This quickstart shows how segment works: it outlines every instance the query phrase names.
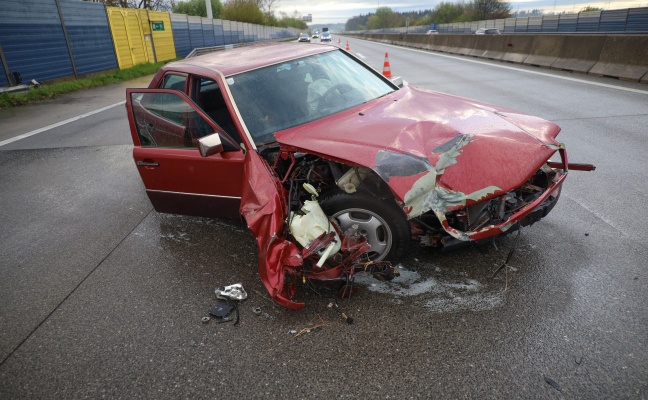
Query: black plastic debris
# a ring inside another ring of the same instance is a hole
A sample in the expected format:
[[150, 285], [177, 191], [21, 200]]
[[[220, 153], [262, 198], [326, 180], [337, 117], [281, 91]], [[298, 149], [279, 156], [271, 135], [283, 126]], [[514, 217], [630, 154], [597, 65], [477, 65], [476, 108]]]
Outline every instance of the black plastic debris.
[[214, 306], [210, 311], [210, 315], [214, 316], [216, 318], [220, 319], [224, 319], [228, 317], [228, 316], [234, 308], [235, 307], [231, 304], [227, 302], [221, 302]]
[[546, 383], [547, 383], [556, 389], [556, 390], [561, 391], [561, 385], [557, 382], [552, 379], [552, 378], [545, 376], [544, 375], [544, 379]]
[[348, 315], [343, 311], [340, 309], [337, 303], [330, 303], [328, 308], [331, 308], [338, 313], [343, 320], [348, 324], [353, 324], [354, 319]]
[[231, 322], [233, 320], [229, 316], [234, 310], [236, 313], [236, 318], [233, 325], [238, 325], [240, 318], [239, 307], [239, 303], [247, 298], [247, 293], [242, 284], [238, 283], [232, 285], [219, 287], [215, 291], [216, 297], [222, 301], [215, 305], [209, 312], [215, 319], [217, 323]]

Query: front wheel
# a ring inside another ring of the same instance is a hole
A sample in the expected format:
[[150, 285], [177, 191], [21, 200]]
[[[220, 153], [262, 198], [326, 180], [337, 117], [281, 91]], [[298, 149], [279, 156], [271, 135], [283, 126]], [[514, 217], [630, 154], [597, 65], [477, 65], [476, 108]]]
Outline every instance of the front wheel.
[[403, 211], [398, 208], [396, 204], [389, 200], [382, 200], [365, 193], [358, 193], [335, 192], [322, 196], [319, 200], [321, 207], [329, 218], [335, 219], [343, 232], [355, 225], [359, 226], [357, 231], [364, 236], [371, 248], [366, 257], [372, 261], [388, 260], [394, 264], [398, 263], [403, 257], [408, 248], [411, 235], [409, 224]]

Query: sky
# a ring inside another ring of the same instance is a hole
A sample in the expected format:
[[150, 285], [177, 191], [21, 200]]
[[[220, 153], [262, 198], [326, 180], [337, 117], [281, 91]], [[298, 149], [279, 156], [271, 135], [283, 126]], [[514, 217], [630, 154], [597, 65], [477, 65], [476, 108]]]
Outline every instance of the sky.
[[[313, 24], [337, 23], [344, 23], [353, 16], [375, 12], [376, 8], [386, 6], [398, 12], [432, 9], [443, 0], [433, 0], [426, 2], [419, 0], [384, 0], [380, 1], [344, 0], [328, 0], [316, 1], [294, 0], [280, 0], [276, 10], [285, 12], [291, 16], [295, 10], [304, 16], [312, 13]], [[590, 1], [578, 0], [521, 0], [519, 1], [509, 1], [512, 12], [536, 9], [540, 9], [550, 12], [560, 13], [565, 12], [577, 12], [584, 7], [589, 6], [605, 9], [617, 9], [641, 7], [648, 7], [648, 0], [614, 0], [606, 1], [594, 0]], [[445, 0], [453, 2], [460, 0]]]

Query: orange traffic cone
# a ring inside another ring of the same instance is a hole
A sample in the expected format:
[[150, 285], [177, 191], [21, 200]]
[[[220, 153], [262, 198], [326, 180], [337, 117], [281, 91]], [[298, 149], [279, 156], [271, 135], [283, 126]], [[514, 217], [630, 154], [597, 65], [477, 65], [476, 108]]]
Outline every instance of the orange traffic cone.
[[347, 40], [346, 45], [345, 51], [346, 49], [346, 51], [350, 51], [349, 43]]
[[391, 78], [392, 76], [390, 66], [388, 53], [385, 53], [385, 56], [383, 73], [382, 73], [384, 77]]
[[341, 40], [342, 39], [338, 38], [338, 44], [341, 44]]

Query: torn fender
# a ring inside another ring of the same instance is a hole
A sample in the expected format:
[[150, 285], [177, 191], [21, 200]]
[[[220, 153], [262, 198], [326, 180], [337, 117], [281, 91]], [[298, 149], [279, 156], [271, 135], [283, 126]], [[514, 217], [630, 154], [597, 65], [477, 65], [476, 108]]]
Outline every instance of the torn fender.
[[272, 172], [256, 152], [248, 151], [245, 160], [245, 181], [243, 186], [240, 212], [256, 239], [258, 247], [258, 254], [259, 272], [261, 279], [270, 295], [277, 303], [288, 308], [296, 310], [304, 307], [304, 303], [290, 300], [294, 294], [296, 280], [292, 279], [292, 284], [286, 285], [286, 274], [295, 275], [303, 262], [300, 251], [293, 242], [284, 239], [286, 212], [287, 208], [285, 203], [286, 195], [285, 190]]

